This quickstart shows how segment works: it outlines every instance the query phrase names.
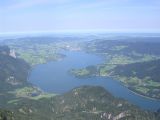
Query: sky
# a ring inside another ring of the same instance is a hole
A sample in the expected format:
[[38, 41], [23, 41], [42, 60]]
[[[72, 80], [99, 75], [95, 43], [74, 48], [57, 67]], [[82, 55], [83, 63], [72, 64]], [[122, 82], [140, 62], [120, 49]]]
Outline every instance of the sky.
[[102, 30], [115, 31], [160, 31], [160, 0], [0, 0], [0, 33], [25, 32], [41, 32], [64, 31], [83, 31], [96, 30], [98, 31]]

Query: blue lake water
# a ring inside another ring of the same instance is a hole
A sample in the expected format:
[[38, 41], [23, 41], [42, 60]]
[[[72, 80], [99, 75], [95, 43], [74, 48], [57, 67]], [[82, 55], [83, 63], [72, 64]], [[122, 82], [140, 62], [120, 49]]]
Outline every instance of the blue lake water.
[[60, 61], [50, 62], [46, 64], [37, 65], [37, 66], [33, 68], [29, 77], [29, 81], [33, 84], [39, 87], [46, 92], [59, 93], [59, 94], [64, 93], [76, 87], [84, 85], [88, 85], [101, 86], [103, 87], [113, 95], [116, 97], [119, 97], [127, 100], [133, 104], [134, 104], [144, 109], [155, 111], [159, 108], [160, 108], [160, 101], [156, 100], [154, 100], [140, 96], [132, 92], [125, 87], [119, 82], [110, 78], [100, 77], [94, 77], [85, 79], [79, 79], [68, 73], [69, 70], [73, 68], [81, 68], [85, 67], [89, 65], [94, 65], [102, 63], [103, 61], [102, 57], [91, 54], [86, 53], [82, 51], [63, 51], [63, 52], [66, 56], [67, 57]]

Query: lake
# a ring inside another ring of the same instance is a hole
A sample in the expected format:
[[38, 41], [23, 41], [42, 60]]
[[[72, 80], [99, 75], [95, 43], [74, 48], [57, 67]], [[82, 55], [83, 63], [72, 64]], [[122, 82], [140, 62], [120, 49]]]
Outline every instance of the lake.
[[81, 79], [77, 78], [70, 74], [69, 73], [68, 71], [73, 68], [81, 68], [85, 67], [89, 65], [94, 65], [102, 63], [104, 59], [102, 57], [92, 54], [86, 53], [82, 51], [64, 51], [61, 53], [66, 55], [66, 56], [63, 60], [59, 61], [51, 62], [45, 63], [47, 64], [40, 64], [33, 68], [29, 77], [29, 81], [33, 84], [39, 87], [46, 92], [57, 93], [59, 94], [64, 93], [76, 87], [84, 85], [88, 85], [101, 86], [103, 87], [113, 95], [116, 97], [119, 97], [129, 101], [130, 102], [144, 109], [155, 111], [159, 108], [160, 108], [160, 101], [156, 100], [154, 100], [140, 96], [132, 92], [125, 87], [118, 81], [114, 80], [110, 78], [102, 77], [94, 77]]

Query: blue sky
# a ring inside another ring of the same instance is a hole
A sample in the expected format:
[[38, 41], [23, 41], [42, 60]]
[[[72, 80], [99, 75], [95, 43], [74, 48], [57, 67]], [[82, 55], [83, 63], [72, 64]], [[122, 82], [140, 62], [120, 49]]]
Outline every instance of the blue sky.
[[81, 30], [101, 30], [116, 31], [114, 30], [121, 31], [160, 31], [160, 0], [0, 0], [0, 33], [13, 32], [29, 32], [58, 31]]

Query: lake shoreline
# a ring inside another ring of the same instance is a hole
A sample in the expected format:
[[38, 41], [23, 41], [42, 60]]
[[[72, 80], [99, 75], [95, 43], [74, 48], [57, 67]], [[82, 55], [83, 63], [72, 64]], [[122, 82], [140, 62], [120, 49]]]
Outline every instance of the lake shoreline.
[[117, 81], [121, 83], [121, 85], [122, 85], [128, 89], [130, 91], [135, 94], [144, 98], [150, 99], [153, 100], [160, 102], [160, 99], [153, 98], [148, 96], [146, 96], [133, 90], [129, 88], [127, 88], [129, 87], [122, 82], [123, 81], [118, 80], [113, 77], [109, 77], [109, 78], [113, 78], [112, 79]]
[[160, 102], [160, 99], [158, 99], [147, 96], [144, 95], [134, 91], [134, 90], [128, 88], [128, 86], [127, 86], [122, 82], [121, 81], [114, 78], [115, 77], [105, 76], [87, 76], [81, 77], [83, 76], [79, 77], [81, 76], [74, 76], [79, 79], [84, 79], [94, 77], [100, 77], [104, 78], [102, 77], [106, 78], [110, 78], [115, 81], [119, 82], [119, 84], [120, 84], [126, 88], [131, 92], [134, 93], [134, 94], [142, 97], [145, 98], [152, 100], [154, 100]]
[[[79, 52], [65, 51], [66, 59], [61, 60], [60, 62], [58, 61], [50, 61], [44, 64], [39, 64], [31, 68], [31, 73], [33, 70], [33, 74], [29, 74], [28, 79], [28, 81], [34, 85], [39, 87], [47, 93], [57, 93], [62, 94], [67, 92], [73, 88], [77, 87], [78, 86], [89, 85], [93, 85], [100, 86], [106, 89], [106, 91], [110, 92], [113, 96], [121, 98], [126, 100], [133, 104], [134, 104], [144, 109], [152, 111], [156, 111], [160, 104], [160, 101], [156, 99], [152, 99], [152, 98], [141, 95], [131, 90], [126, 86], [119, 81], [110, 77], [102, 76], [104, 77], [95, 76], [98, 78], [109, 78], [113, 79], [108, 81], [104, 79], [103, 80], [99, 82], [99, 79], [93, 78], [92, 82], [92, 77], [88, 80], [83, 79], [81, 83], [81, 80], [76, 78], [68, 73], [66, 72], [72, 68], [77, 68], [92, 64], [94, 65], [100, 63], [100, 58], [92, 54], [92, 55], [85, 53], [82, 51]], [[144, 106], [140, 103], [145, 103], [150, 105], [147, 107], [142, 107]], [[116, 91], [119, 93], [116, 93], [113, 87], [118, 87], [119, 91]], [[141, 102], [137, 103], [137, 99], [141, 100], [139, 101]], [[46, 80], [48, 84], [44, 84], [46, 83]], [[115, 81], [116, 82], [111, 82], [111, 81]], [[86, 64], [86, 60], [88, 61]], [[36, 82], [38, 79], [38, 83]], [[131, 99], [129, 98], [132, 97]]]

